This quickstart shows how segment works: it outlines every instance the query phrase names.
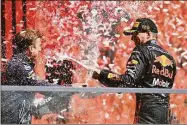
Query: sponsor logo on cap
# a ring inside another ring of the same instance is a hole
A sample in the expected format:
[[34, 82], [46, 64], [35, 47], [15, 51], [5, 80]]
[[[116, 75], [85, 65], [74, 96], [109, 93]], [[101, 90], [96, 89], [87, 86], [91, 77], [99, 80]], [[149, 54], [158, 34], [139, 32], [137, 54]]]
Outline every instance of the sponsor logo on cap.
[[146, 25], [142, 25], [142, 29], [145, 30], [150, 30], [150, 26]]
[[137, 30], [127, 30], [124, 32], [129, 33], [133, 33]]

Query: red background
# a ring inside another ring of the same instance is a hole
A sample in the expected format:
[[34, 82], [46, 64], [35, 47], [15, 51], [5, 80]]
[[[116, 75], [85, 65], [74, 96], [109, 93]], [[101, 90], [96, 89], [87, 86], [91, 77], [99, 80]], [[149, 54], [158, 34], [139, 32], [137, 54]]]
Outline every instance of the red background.
[[[184, 1], [168, 1], [164, 2], [160, 1], [154, 2], [130, 2], [124, 1], [119, 5], [123, 8], [131, 15], [129, 22], [122, 21], [117, 24], [116, 29], [120, 37], [115, 37], [114, 41], [118, 41], [115, 46], [114, 60], [113, 63], [114, 65], [112, 69], [120, 73], [124, 73], [125, 69], [125, 65], [129, 55], [134, 47], [134, 43], [130, 42], [130, 38], [123, 35], [123, 29], [132, 24], [135, 19], [139, 17], [148, 17], [153, 19], [157, 25], [159, 30], [158, 39], [159, 44], [173, 55], [177, 63], [178, 69], [177, 74], [173, 88], [183, 89], [187, 89], [187, 65], [181, 67], [187, 60], [186, 54], [187, 50], [187, 3]], [[37, 73], [41, 78], [45, 78], [45, 71], [44, 67], [45, 61], [46, 51], [51, 50], [52, 52], [63, 52], [67, 53], [73, 57], [78, 59], [82, 56], [80, 47], [77, 41], [81, 39], [88, 39], [86, 35], [76, 34], [75, 27], [84, 28], [83, 22], [77, 17], [77, 13], [80, 12], [80, 7], [86, 6], [86, 11], [82, 12], [88, 12], [87, 10], [92, 10], [94, 6], [99, 5], [98, 13], [103, 7], [108, 13], [108, 19], [102, 19], [102, 25], [105, 27], [110, 18], [115, 19], [119, 17], [113, 17], [114, 13], [110, 13], [111, 8], [101, 1], [95, 2], [66, 1], [60, 4], [60, 1], [27, 1], [27, 10], [26, 14], [27, 22], [27, 28], [32, 28], [37, 29], [44, 34], [45, 40], [43, 43], [43, 51], [38, 58], [37, 64], [35, 68]], [[78, 96], [75, 95], [72, 99], [73, 114], [77, 117], [72, 118], [71, 123], [124, 123], [129, 124], [133, 123], [135, 104], [135, 99], [134, 94], [124, 94], [120, 97], [113, 94], [104, 94], [92, 99], [82, 99]], [[6, 59], [10, 59], [12, 55], [12, 45], [11, 41], [12, 37], [12, 1], [5, 1], [5, 47], [6, 45], [5, 54]], [[172, 110], [180, 123], [183, 124], [187, 123], [187, 107], [185, 102], [187, 99], [187, 94], [172, 94], [171, 97]], [[22, 7], [22, 1], [17, 0], [16, 3], [16, 33], [23, 29], [23, 23], [22, 18], [23, 14]], [[101, 51], [105, 52], [111, 50], [113, 46], [106, 45], [107, 38], [100, 36], [98, 39], [98, 46]], [[61, 18], [70, 17], [70, 18], [67, 22], [63, 22], [63, 27], [58, 27], [60, 20], [57, 19], [57, 25], [52, 23], [54, 15], [58, 13], [58, 10]], [[99, 53], [99, 56], [97, 62], [100, 66], [102, 68], [108, 64], [110, 64], [110, 57], [106, 57], [107, 61], [102, 58], [103, 53]], [[87, 75], [83, 69], [81, 76], [77, 81], [80, 82], [85, 82]], [[89, 86], [98, 86], [98, 82], [92, 79], [88, 79]], [[39, 120], [33, 119], [33, 123], [50, 123], [45, 120]], [[61, 33], [70, 33], [64, 37], [60, 37]], [[86, 20], [90, 14], [85, 14], [85, 18]], [[106, 100], [106, 105], [103, 105], [103, 100]], [[118, 7], [117, 5], [113, 5], [114, 9]], [[62, 48], [69, 46], [69, 49]]]

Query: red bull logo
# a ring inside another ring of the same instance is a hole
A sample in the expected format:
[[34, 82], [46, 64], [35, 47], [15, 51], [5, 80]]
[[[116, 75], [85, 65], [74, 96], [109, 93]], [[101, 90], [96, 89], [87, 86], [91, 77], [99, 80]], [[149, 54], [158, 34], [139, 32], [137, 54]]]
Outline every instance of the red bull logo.
[[163, 55], [156, 57], [156, 58], [154, 62], [159, 62], [161, 64], [162, 68], [162, 69], [156, 67], [156, 65], [153, 65], [152, 69], [152, 73], [164, 76], [172, 79], [173, 77], [173, 70], [172, 72], [168, 72], [170, 71], [165, 67], [168, 66], [173, 66], [173, 62], [164, 55]]
[[160, 64], [164, 67], [168, 66], [172, 66], [173, 64], [173, 62], [164, 55], [162, 55], [155, 58], [157, 59], [153, 62], [160, 62]]
[[158, 69], [154, 64], [152, 68], [152, 73], [160, 75], [171, 78], [172, 80], [173, 76], [173, 70], [170, 74], [169, 70], [163, 67], [162, 67], [161, 71], [160, 69]]

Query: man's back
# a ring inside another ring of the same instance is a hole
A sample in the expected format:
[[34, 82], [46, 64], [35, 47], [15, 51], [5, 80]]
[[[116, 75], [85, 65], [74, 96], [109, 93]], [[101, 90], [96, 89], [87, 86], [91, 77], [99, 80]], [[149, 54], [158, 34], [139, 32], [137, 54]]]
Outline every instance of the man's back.
[[[158, 32], [156, 24], [152, 20], [148, 18], [138, 18], [131, 29], [124, 30], [124, 35], [130, 35], [136, 46], [130, 56], [127, 62], [126, 68], [126, 72], [120, 75], [109, 70], [104, 69], [100, 71], [95, 71], [92, 76], [92, 78], [97, 79], [103, 84], [110, 87], [114, 87], [137, 88], [168, 88], [168, 89], [172, 88], [174, 80], [176, 73], [176, 65], [173, 57], [159, 46], [157, 44], [157, 36]], [[156, 94], [151, 93], [147, 94], [143, 93], [139, 94], [137, 92], [136, 97], [137, 102], [136, 113], [137, 118], [135, 122], [138, 123], [150, 123], [165, 124], [169, 123], [168, 118], [169, 96], [168, 94], [159, 94], [159, 92]]]
[[[1, 112], [3, 117], [1, 117], [1, 122], [4, 124], [27, 124], [31, 123], [31, 105], [33, 101], [34, 97], [34, 93], [33, 92], [29, 92], [21, 91], [23, 92], [13, 91], [2, 91], [1, 100], [2, 111]], [[29, 85], [34, 85], [36, 84], [35, 80], [29, 80], [29, 73], [32, 73], [33, 69], [33, 67], [29, 62], [29, 60], [27, 56], [23, 53], [18, 53], [20, 54], [15, 54], [9, 62], [8, 62], [6, 70], [6, 81], [2, 81], [4, 82], [3, 85], [24, 85], [22, 86]]]
[[[168, 88], [168, 89], [172, 88], [176, 71], [176, 65], [174, 60], [170, 54], [157, 45], [155, 40], [150, 40], [152, 41], [149, 41], [145, 44], [140, 46], [142, 51], [142, 58], [144, 58], [145, 62], [147, 62], [146, 66], [146, 70], [138, 85], [138, 87], [143, 88]], [[137, 96], [137, 107], [136, 111], [138, 116], [138, 123], [168, 123], [168, 116], [169, 98], [169, 94], [159, 94], [161, 93], [155, 94], [147, 94], [141, 93], [143, 94], [136, 94]]]
[[37, 83], [35, 81], [35, 83], [33, 82], [29, 83], [31, 79], [32, 75], [34, 75], [34, 70], [33, 72], [34, 65], [31, 65], [34, 63], [31, 63], [28, 57], [23, 53], [18, 53], [20, 54], [15, 54], [9, 62], [8, 61], [6, 73], [7, 83], [10, 85], [32, 85]]

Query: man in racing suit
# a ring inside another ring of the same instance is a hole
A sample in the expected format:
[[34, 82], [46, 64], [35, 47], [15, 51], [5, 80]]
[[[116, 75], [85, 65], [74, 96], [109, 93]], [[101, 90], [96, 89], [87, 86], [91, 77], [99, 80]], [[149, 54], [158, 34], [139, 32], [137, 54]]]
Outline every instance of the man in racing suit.
[[[124, 35], [132, 35], [131, 39], [135, 42], [136, 46], [133, 51], [127, 63], [127, 70], [124, 74], [120, 75], [108, 70], [102, 69], [104, 70], [95, 70], [92, 77], [99, 80], [103, 84], [110, 87], [120, 87], [143, 88], [172, 88], [174, 80], [176, 73], [176, 65], [174, 60], [172, 56], [157, 44], [157, 32], [158, 34], [157, 28], [153, 21], [147, 18], [141, 18], [136, 20], [132, 29], [130, 30], [124, 31]], [[169, 94], [165, 94], [157, 93], [159, 94], [147, 93], [140, 93], [142, 94], [137, 93], [136, 96], [137, 103], [136, 110], [136, 117], [134, 122], [143, 124], [147, 123], [156, 124], [154, 123], [161, 124], [169, 124]]]
[[[6, 85], [35, 86], [49, 86], [53, 85], [44, 80], [40, 80], [35, 74], [34, 71], [34, 62], [38, 54], [41, 50], [41, 37], [40, 33], [34, 30], [28, 29], [26, 29], [17, 34], [16, 35], [13, 40], [14, 47], [14, 54], [11, 60], [9, 61], [8, 62], [6, 70], [6, 81], [2, 81], [2, 85]], [[1, 96], [1, 123], [4, 124], [30, 124], [31, 122], [31, 117], [33, 112], [31, 111], [34, 98], [35, 94], [34, 92], [20, 91], [15, 91], [17, 92], [11, 91], [2, 91]], [[41, 92], [39, 93], [43, 94], [48, 97], [49, 96], [53, 96], [53, 100], [51, 100], [47, 103], [52, 103], [50, 107], [55, 106], [56, 106], [54, 110], [63, 109], [63, 107], [67, 107], [66, 102], [68, 103], [70, 101], [66, 99], [65, 103], [61, 104], [57, 104], [57, 102], [63, 102], [66, 96], [69, 100], [68, 94], [72, 95], [70, 94], [72, 93], [60, 93], [62, 97], [62, 98], [56, 95], [58, 95], [57, 93], [47, 92]], [[46, 105], [46, 103], [42, 105]]]

